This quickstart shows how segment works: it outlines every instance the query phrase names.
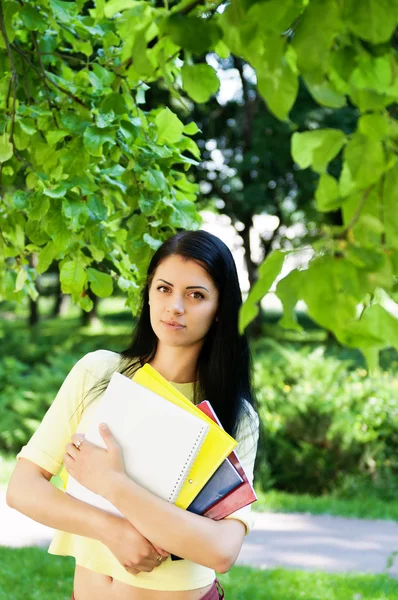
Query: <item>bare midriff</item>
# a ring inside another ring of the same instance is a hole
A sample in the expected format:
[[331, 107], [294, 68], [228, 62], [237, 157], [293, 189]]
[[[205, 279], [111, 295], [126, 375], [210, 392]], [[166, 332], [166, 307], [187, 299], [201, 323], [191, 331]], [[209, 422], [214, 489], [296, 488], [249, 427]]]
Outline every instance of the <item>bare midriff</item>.
[[74, 580], [74, 590], [75, 600], [90, 600], [94, 598], [97, 600], [200, 600], [208, 591], [212, 585], [192, 590], [182, 591], [161, 591], [135, 587], [126, 584], [118, 581], [109, 576], [99, 574], [78, 565], [76, 565]]

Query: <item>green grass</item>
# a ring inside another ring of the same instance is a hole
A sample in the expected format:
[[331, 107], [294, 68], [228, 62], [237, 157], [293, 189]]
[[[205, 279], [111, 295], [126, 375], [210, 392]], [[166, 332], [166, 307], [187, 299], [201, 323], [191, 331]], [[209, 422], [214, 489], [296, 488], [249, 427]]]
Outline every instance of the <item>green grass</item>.
[[257, 492], [259, 500], [254, 506], [256, 511], [264, 511], [294, 513], [326, 514], [337, 516], [353, 518], [393, 520], [398, 520], [398, 501], [384, 501], [380, 496], [376, 496], [369, 491], [367, 496], [363, 495], [352, 498], [341, 498], [330, 494], [317, 497], [306, 494], [300, 495], [281, 492], [276, 490], [272, 490], [266, 493]]
[[[267, 570], [262, 571], [246, 567], [234, 567], [229, 573], [218, 576], [226, 591], [226, 600], [392, 600], [398, 597], [398, 582], [387, 575], [333, 575], [316, 572], [287, 571], [283, 569]], [[69, 557], [61, 557], [50, 555], [44, 550], [37, 548], [12, 549], [0, 548], [0, 600], [69, 600], [73, 585], [74, 558]]]

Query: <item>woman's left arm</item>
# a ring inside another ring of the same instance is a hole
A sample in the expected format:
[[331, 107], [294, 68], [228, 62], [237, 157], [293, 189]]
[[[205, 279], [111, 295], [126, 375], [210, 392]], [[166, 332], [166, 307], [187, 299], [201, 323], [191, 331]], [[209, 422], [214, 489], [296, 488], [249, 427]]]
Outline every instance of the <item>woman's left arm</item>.
[[81, 434], [73, 434], [71, 443], [67, 444], [64, 459], [65, 468], [79, 483], [110, 501], [131, 523], [141, 534], [153, 544], [170, 552], [193, 562], [212, 568], [222, 574], [230, 569], [238, 557], [246, 531], [245, 525], [240, 520], [230, 519], [216, 521], [187, 511], [167, 502], [148, 491], [129, 478], [125, 473], [121, 449], [109, 429], [99, 429], [107, 449], [100, 448], [85, 440], [78, 449], [75, 445], [79, 440], [85, 437]]
[[242, 522], [235, 520], [225, 520], [217, 521], [192, 513], [173, 505], [149, 492], [127, 477], [126, 473], [115, 473], [110, 482], [106, 497], [138, 530], [145, 537], [158, 546], [172, 553], [199, 564], [212, 568], [222, 574], [230, 569], [238, 557], [245, 534], [245, 527]]

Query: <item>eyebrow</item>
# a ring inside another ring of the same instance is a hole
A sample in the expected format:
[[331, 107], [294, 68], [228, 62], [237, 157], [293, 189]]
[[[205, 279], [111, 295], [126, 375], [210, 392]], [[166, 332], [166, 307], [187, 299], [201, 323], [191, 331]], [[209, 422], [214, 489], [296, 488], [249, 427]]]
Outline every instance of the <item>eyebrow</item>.
[[[187, 286], [186, 289], [203, 289], [210, 293], [208, 289], [203, 286]], [[174, 287], [172, 283], [165, 281], [167, 280], [161, 279], [156, 280], [158, 281], [162, 281], [168, 285], [172, 287]]]

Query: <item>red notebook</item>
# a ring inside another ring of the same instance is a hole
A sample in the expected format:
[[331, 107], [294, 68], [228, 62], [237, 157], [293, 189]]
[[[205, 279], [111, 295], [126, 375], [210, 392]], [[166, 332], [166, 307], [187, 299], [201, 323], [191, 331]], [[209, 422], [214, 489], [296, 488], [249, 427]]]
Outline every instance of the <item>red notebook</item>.
[[[231, 462], [243, 479], [243, 483], [209, 508], [203, 515], [214, 520], [220, 520], [231, 514], [237, 510], [257, 501], [257, 497], [234, 450], [228, 457]], [[210, 403], [205, 400], [197, 405], [199, 409], [209, 417], [221, 427], [222, 426]]]

